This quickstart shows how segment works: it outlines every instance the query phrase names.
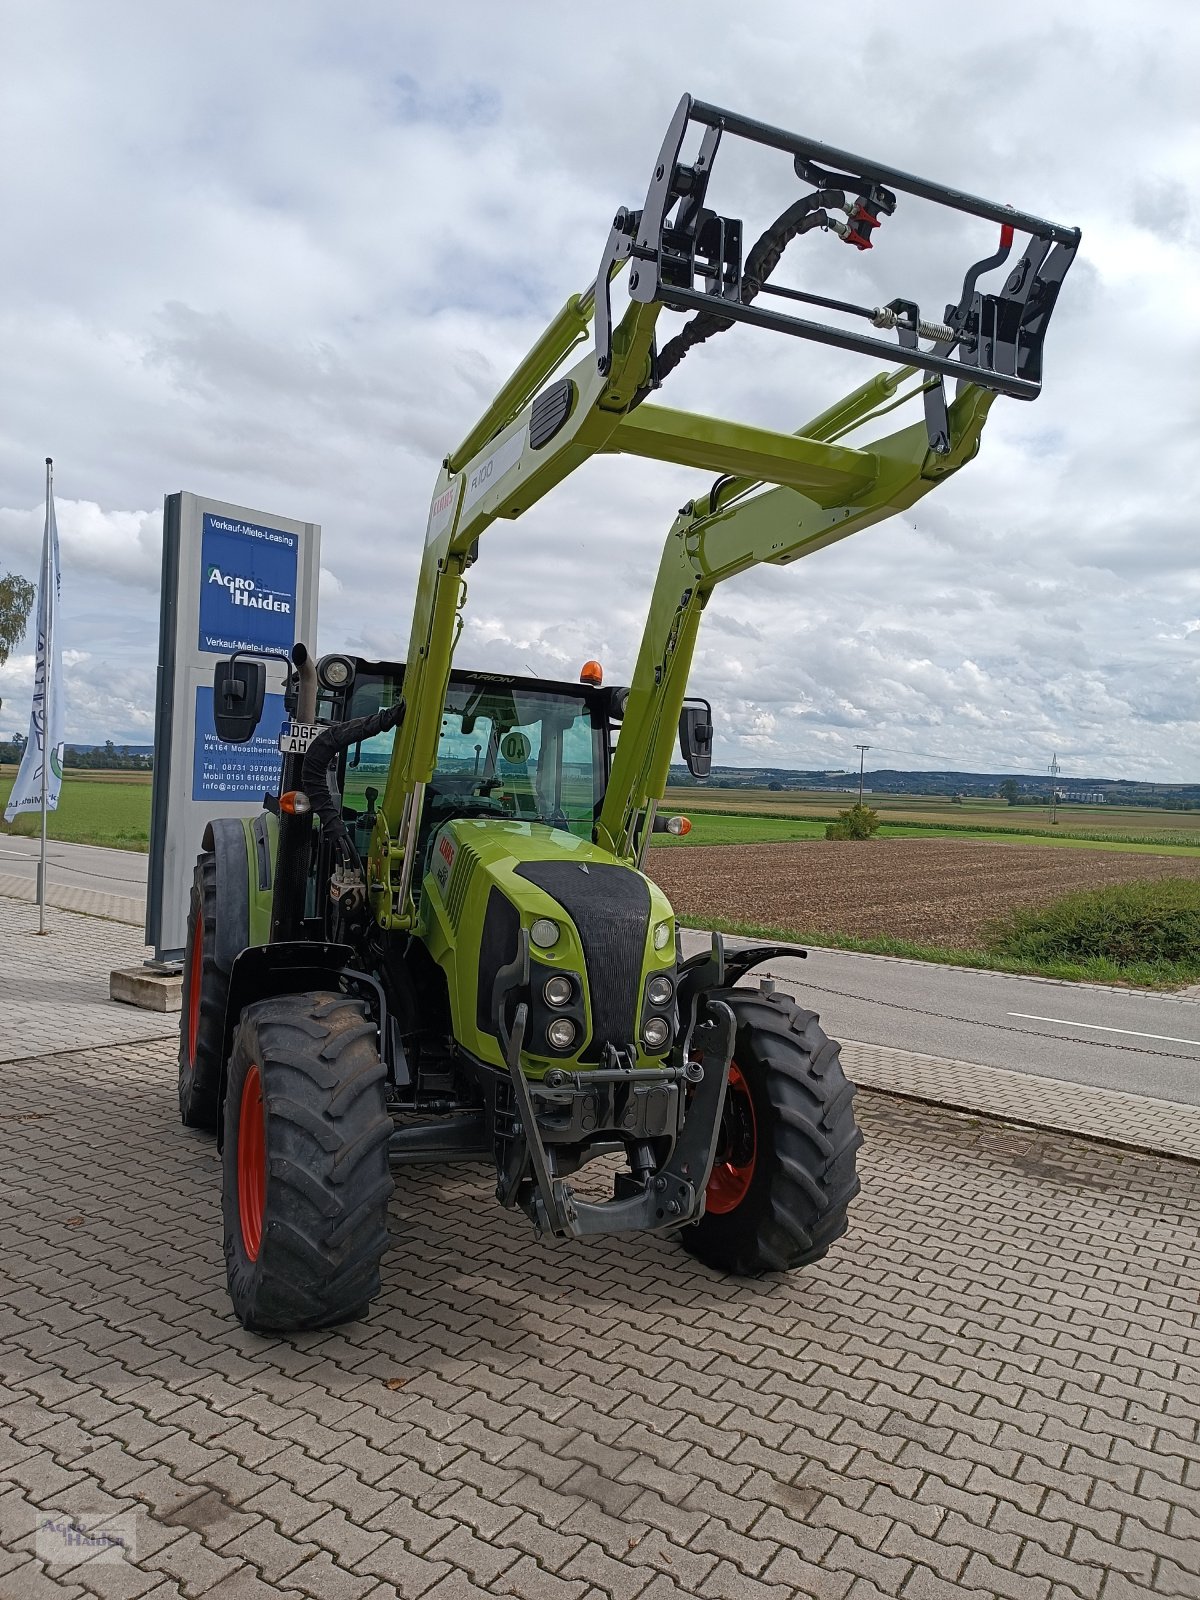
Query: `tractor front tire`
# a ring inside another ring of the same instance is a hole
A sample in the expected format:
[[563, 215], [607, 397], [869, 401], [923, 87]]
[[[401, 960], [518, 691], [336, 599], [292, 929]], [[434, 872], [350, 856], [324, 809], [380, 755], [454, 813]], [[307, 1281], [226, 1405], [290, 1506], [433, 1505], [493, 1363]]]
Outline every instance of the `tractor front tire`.
[[185, 1126], [213, 1131], [217, 1130], [226, 1004], [229, 990], [229, 975], [217, 965], [217, 926], [218, 906], [216, 853], [208, 848], [200, 853], [195, 869], [187, 929], [183, 979], [183, 1002], [181, 1010], [178, 1088], [181, 1119]]
[[232, 1045], [224, 1112], [223, 1181], [224, 1248], [229, 1292], [237, 1317], [248, 1330], [267, 1332], [322, 1328], [361, 1317], [380, 1290], [380, 1266], [387, 1244], [387, 1207], [393, 1187], [387, 1154], [392, 1122], [386, 1107], [384, 1069], [379, 1056], [376, 1027], [362, 1001], [340, 993], [323, 992], [281, 996], [252, 1004], [243, 1011]]
[[847, 1228], [847, 1207], [859, 1190], [855, 1153], [863, 1141], [852, 1111], [854, 1085], [843, 1076], [838, 1045], [823, 1033], [816, 1014], [773, 992], [746, 988], [722, 991], [715, 995], [734, 1010], [736, 1033], [716, 1158], [707, 1188], [705, 1216], [680, 1232], [680, 1242], [689, 1253], [713, 1268], [741, 1276], [796, 1269], [819, 1261]]

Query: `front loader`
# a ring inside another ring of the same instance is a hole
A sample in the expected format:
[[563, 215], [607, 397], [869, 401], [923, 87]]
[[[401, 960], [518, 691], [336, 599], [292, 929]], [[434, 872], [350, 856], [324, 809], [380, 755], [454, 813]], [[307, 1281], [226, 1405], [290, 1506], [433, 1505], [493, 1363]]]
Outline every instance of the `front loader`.
[[[178, 1092], [184, 1123], [217, 1131], [222, 1142], [225, 1251], [232, 1304], [247, 1328], [312, 1329], [362, 1315], [380, 1288], [393, 1165], [470, 1159], [491, 1165], [498, 1204], [523, 1211], [540, 1233], [571, 1240], [612, 1232], [669, 1234], [708, 1267], [743, 1274], [795, 1269], [819, 1260], [843, 1232], [857, 1184], [853, 1089], [814, 1013], [742, 978], [775, 947], [727, 953], [720, 941], [685, 960], [670, 903], [642, 869], [653, 833], [685, 826], [658, 814], [676, 741], [693, 775], [708, 775], [713, 735], [711, 707], [686, 695], [700, 617], [716, 585], [760, 563], [785, 565], [910, 507], [972, 458], [995, 395], [1033, 400], [1041, 389], [1043, 337], [1080, 233], [684, 97], [668, 129], [641, 210], [617, 212], [594, 284], [569, 300], [441, 469], [431, 501], [408, 651], [402, 663], [290, 652], [280, 788], [255, 819], [211, 822], [197, 863], [185, 962]], [[577, 683], [474, 672], [454, 662], [468, 572], [491, 525], [519, 517], [596, 453], [639, 455], [717, 474], [678, 514], [666, 539], [631, 682], [613, 688], [589, 662]], [[891, 363], [792, 434], [671, 409], [655, 398], [682, 358], [739, 322]], [[967, 270], [957, 297], [932, 318], [906, 295], [870, 307], [773, 279], [793, 239], [869, 251], [903, 195], [1000, 227], [1000, 245]], [[718, 149], [736, 138], [790, 161], [797, 195], [748, 251], [739, 220], [707, 205]], [[216, 667], [213, 705], [222, 738], [249, 739], [263, 713], [265, 663], [241, 652]], [[860, 446], [845, 438], [910, 399], [920, 403], [912, 424]], [[618, 316], [613, 296], [623, 273], [629, 300]]]

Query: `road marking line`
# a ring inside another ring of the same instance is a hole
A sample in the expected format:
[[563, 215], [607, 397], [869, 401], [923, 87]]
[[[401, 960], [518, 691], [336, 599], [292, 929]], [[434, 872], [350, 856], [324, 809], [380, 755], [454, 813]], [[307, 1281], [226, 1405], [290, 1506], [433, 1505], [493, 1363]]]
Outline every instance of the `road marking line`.
[[1025, 1020], [1033, 1020], [1071, 1027], [1090, 1029], [1094, 1031], [1102, 1031], [1164, 1042], [1177, 1042], [1200, 1047], [1200, 1040], [1160, 1035], [1085, 1023], [1069, 1019], [1059, 1019], [1029, 1014], [1009, 1012], [1008, 1016]]

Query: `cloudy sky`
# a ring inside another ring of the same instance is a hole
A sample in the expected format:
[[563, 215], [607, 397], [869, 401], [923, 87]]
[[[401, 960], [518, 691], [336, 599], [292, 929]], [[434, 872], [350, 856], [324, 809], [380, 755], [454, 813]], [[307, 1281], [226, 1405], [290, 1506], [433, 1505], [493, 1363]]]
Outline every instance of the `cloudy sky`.
[[[1067, 774], [1200, 779], [1200, 571], [1196, 490], [1200, 428], [1200, 7], [1191, 0], [1074, 4], [800, 3], [569, 6], [529, 0], [403, 7], [392, 0], [211, 0], [166, 6], [147, 0], [7, 0], [0, 57], [0, 568], [37, 573], [44, 456], [56, 458], [71, 740], [151, 741], [163, 494], [182, 488], [323, 525], [320, 648], [402, 654], [430, 493], [439, 464], [565, 297], [593, 277], [614, 208], [640, 204], [671, 109], [684, 91], [1082, 228], [1085, 239], [1049, 333], [1045, 393], [1033, 404], [997, 401], [977, 461], [914, 510], [788, 569], [762, 569], [720, 589], [710, 606], [691, 683], [718, 706], [718, 761], [809, 767], [851, 765], [860, 741], [880, 765], [1042, 771], [1056, 749]], [[461, 664], [571, 677], [590, 655], [618, 682], [630, 672], [658, 553], [676, 507], [708, 479], [619, 457], [592, 462], [530, 515], [490, 530], [472, 577]], [[789, 430], [871, 373], [864, 359], [738, 328], [690, 357], [660, 398]], [[991, 224], [953, 224], [904, 199], [870, 258], [815, 235], [789, 255], [785, 281], [873, 302], [902, 294], [940, 311], [969, 262], [994, 246]], [[724, 156], [726, 187], [709, 198], [756, 230], [797, 193], [786, 159], [761, 152], [756, 166]], [[23, 726], [33, 666], [28, 640], [0, 671], [0, 732]]]

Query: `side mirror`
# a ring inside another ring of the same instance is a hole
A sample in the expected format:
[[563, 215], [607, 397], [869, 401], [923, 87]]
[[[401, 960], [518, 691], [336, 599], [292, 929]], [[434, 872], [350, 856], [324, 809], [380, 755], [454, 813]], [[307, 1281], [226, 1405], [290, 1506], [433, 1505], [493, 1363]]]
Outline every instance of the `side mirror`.
[[711, 769], [713, 732], [711, 706], [704, 701], [684, 705], [679, 722], [679, 741], [681, 754], [692, 776], [701, 779], [708, 778]]
[[227, 743], [238, 744], [247, 742], [254, 734], [263, 713], [266, 688], [266, 667], [264, 662], [246, 657], [217, 661], [214, 672], [213, 705], [214, 725], [218, 738]]

